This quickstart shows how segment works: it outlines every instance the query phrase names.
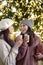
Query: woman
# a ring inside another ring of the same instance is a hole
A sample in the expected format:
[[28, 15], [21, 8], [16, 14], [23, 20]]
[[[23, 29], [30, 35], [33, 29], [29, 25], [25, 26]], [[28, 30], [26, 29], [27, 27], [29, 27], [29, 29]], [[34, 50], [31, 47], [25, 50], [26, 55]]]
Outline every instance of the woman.
[[[31, 19], [27, 20], [23, 20], [20, 22], [21, 26], [20, 24], [21, 34], [23, 37], [24, 42], [23, 43], [19, 49], [19, 53], [18, 53], [16, 65], [38, 65], [38, 60], [43, 60], [43, 46], [39, 38], [39, 37], [36, 36], [32, 30], [32, 26], [34, 25], [33, 21]], [[30, 38], [25, 38], [28, 37]], [[26, 37], [26, 35], [27, 35], [27, 36]]]
[[13, 30], [13, 26], [11, 26], [15, 23], [13, 22], [12, 21], [12, 20], [8, 18], [7, 18], [5, 19], [4, 19], [0, 21], [0, 65], [16, 65], [16, 57], [18, 53], [18, 48], [21, 46], [22, 42], [22, 38], [23, 37], [19, 36], [20, 37], [20, 41], [18, 40], [17, 42], [17, 39], [15, 43], [14, 41], [10, 39], [10, 34], [12, 34]]

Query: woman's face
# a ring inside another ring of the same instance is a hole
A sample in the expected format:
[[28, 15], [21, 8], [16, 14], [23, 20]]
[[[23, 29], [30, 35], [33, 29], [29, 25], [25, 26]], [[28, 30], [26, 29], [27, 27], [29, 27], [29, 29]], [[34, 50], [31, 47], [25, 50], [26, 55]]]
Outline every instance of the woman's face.
[[21, 24], [20, 27], [22, 33], [25, 34], [27, 32], [28, 28], [28, 26], [24, 24]]
[[12, 40], [14, 40], [14, 27], [12, 26], [10, 27], [9, 28], [9, 38]]

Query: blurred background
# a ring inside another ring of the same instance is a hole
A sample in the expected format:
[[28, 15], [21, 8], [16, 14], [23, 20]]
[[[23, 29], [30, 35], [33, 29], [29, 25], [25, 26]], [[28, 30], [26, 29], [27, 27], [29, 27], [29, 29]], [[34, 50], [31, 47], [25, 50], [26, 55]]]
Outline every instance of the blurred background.
[[[32, 29], [35, 33], [36, 34], [39, 36], [43, 44], [43, 0], [0, 0], [0, 22], [1, 20], [2, 19], [7, 18], [11, 18], [14, 22], [14, 32], [20, 32], [19, 31], [19, 24], [21, 20], [25, 19], [29, 19], [30, 18], [34, 20], [34, 25]], [[39, 64], [40, 65], [43, 65], [43, 62], [40, 61]], [[19, 33], [17, 33], [17, 34], [18, 34]], [[13, 39], [13, 36], [12, 37]], [[40, 63], [41, 63], [42, 64], [40, 64]]]

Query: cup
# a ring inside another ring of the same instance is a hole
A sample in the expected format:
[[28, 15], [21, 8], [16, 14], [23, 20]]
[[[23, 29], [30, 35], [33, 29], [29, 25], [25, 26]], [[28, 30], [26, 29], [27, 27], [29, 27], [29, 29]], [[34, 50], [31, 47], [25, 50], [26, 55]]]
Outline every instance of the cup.
[[24, 39], [28, 44], [29, 40], [29, 35], [27, 34], [24, 35]]

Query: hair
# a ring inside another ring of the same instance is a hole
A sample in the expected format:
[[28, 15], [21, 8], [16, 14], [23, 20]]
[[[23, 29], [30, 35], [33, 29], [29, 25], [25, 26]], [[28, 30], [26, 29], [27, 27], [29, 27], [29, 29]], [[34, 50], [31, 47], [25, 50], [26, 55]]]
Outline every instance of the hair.
[[[12, 41], [9, 37], [9, 29], [7, 29], [1, 32], [0, 33], [0, 37], [3, 33], [4, 39], [12, 48], [14, 45], [14, 41]], [[13, 43], [13, 44], [12, 45], [12, 43]]]
[[29, 45], [32, 45], [34, 42], [35, 34], [34, 33], [28, 25], [27, 35], [28, 34], [30, 38], [29, 39]]
[[[26, 33], [29, 35], [29, 40], [28, 45], [31, 46], [34, 42], [35, 34], [34, 33], [28, 25], [28, 29]], [[24, 39], [24, 34], [21, 33], [23, 36]]]

